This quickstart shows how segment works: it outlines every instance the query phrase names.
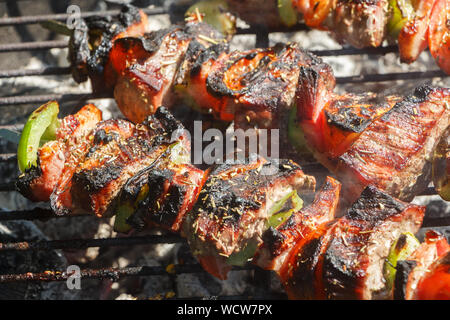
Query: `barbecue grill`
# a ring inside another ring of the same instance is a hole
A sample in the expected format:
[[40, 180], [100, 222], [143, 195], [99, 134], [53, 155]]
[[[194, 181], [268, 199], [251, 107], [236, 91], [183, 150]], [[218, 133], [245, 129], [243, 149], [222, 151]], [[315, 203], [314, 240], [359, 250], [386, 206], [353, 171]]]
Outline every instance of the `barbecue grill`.
[[[112, 238], [24, 241], [0, 243], [0, 252], [15, 251], [70, 249], [75, 250], [96, 247], [103, 248], [115, 246], [127, 247], [152, 244], [168, 244], [181, 243], [186, 241], [177, 235], [163, 234]], [[108, 266], [101, 268], [81, 270], [81, 279], [109, 279], [113, 281], [126, 277], [148, 277], [159, 275], [206, 272], [197, 264], [178, 264], [169, 270], [161, 266], [150, 266], [114, 268]], [[449, 77], [445, 73], [439, 70], [436, 65], [435, 70], [365, 74], [339, 77], [335, 77], [338, 84], [376, 83], [380, 82], [417, 79], [414, 81]], [[67, 102], [79, 102], [107, 97], [91, 93], [61, 93], [57, 94], [31, 95], [26, 94], [13, 96], [0, 97], [0, 108], [14, 108], [18, 105], [30, 104], [37, 105], [52, 100], [57, 100], [62, 103]], [[218, 296], [223, 299], [232, 298], [242, 299], [257, 298], [285, 298], [285, 295], [271, 294], [268, 287], [270, 273], [249, 265], [244, 267], [234, 267], [234, 270], [251, 270], [253, 275], [251, 281], [257, 289], [251, 295], [229, 296]], [[42, 281], [47, 282], [67, 280], [71, 275], [65, 271], [54, 268], [42, 273], [0, 274], [0, 283], [5, 283], [31, 281]], [[0, 43], [0, 53], [4, 55], [10, 53], [22, 51], [32, 52], [67, 47], [67, 40], [50, 40], [42, 41], [15, 43]], [[312, 52], [319, 56], [325, 57], [342, 56], [380, 56], [389, 53], [396, 53], [399, 49], [394, 45], [386, 45], [381, 47], [365, 49], [345, 48], [330, 50], [317, 50]], [[0, 213], [0, 222], [22, 220], [51, 222], [51, 219], [63, 219], [53, 214], [49, 209], [38, 207], [31, 210], [19, 210]], [[51, 66], [37, 69], [0, 70], [0, 79], [36, 76], [55, 76], [71, 74], [68, 67]], [[251, 34], [256, 36], [255, 46], [262, 47], [269, 45], [269, 34], [279, 32], [293, 32], [309, 30], [306, 26], [300, 24], [288, 29], [271, 29], [255, 26], [244, 28], [238, 28], [237, 35], [247, 35]], [[51, 20], [64, 21], [68, 18], [68, 14], [48, 14], [35, 16], [17, 16], [0, 18], [0, 29], [9, 26], [19, 27]], [[437, 227], [444, 228], [450, 225], [450, 216], [433, 216], [427, 215], [424, 221], [423, 228]], [[81, 17], [118, 15], [119, 10], [107, 10], [109, 11], [82, 12]], [[307, 173], [316, 173], [326, 174], [325, 169], [318, 164], [313, 163], [303, 166]], [[0, 157], [0, 166], [17, 161], [15, 153], [2, 153]], [[162, 7], [152, 7], [143, 9], [149, 16], [168, 13], [167, 9]], [[14, 193], [14, 182], [0, 181], [0, 192]], [[0, 129], [20, 129], [22, 125], [16, 123], [0, 126]], [[431, 185], [422, 195], [432, 195], [437, 194]]]

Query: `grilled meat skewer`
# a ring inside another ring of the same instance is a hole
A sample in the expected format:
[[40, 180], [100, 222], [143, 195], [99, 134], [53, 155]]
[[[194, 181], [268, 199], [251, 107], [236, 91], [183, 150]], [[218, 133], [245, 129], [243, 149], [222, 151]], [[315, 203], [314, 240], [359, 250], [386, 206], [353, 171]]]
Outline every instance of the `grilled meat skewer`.
[[[224, 164], [212, 169], [206, 182], [192, 211], [187, 215], [184, 230], [192, 251], [204, 268], [210, 273], [221, 279], [225, 279], [232, 265], [242, 265], [252, 258], [258, 245], [262, 242], [261, 236], [264, 230], [268, 228], [267, 220], [278, 212], [275, 208], [278, 201], [286, 201], [294, 194], [313, 191], [315, 186], [315, 179], [304, 174], [299, 166], [292, 162], [280, 160], [279, 164], [259, 158], [245, 164], [232, 166]], [[268, 175], [264, 172], [274, 165], [278, 168], [277, 173]]]
[[426, 207], [405, 203], [393, 198], [375, 187], [369, 186], [364, 191], [361, 196], [350, 208], [344, 216], [328, 226], [325, 232], [318, 232], [316, 237], [307, 244], [291, 254], [292, 259], [287, 261], [286, 273], [284, 273], [282, 279], [290, 298], [305, 299], [362, 299], [385, 298], [389, 296], [383, 275], [383, 265], [392, 243], [404, 232], [416, 233], [420, 227]]
[[424, 242], [406, 259], [398, 262], [394, 288], [394, 299], [404, 300], [417, 299], [418, 285], [421, 280], [427, 273], [433, 263], [438, 259], [450, 251], [450, 247], [445, 237], [434, 231], [430, 230], [426, 234]]
[[[230, 12], [234, 13], [245, 21], [256, 26], [265, 25], [270, 28], [278, 28], [283, 24], [289, 27], [296, 24], [302, 17], [305, 24], [309, 27], [327, 31], [340, 43], [347, 43], [357, 48], [372, 47], [379, 47], [385, 40], [398, 42], [400, 59], [402, 62], [411, 63], [417, 59], [421, 52], [429, 46], [432, 55], [441, 69], [450, 74], [450, 68], [448, 62], [450, 55], [448, 48], [449, 26], [446, 22], [450, 14], [450, 5], [448, 0], [419, 0], [415, 1], [383, 0], [304, 0], [264, 1], [252, 0], [243, 2], [234, 0], [227, 0]], [[276, 10], [279, 14], [278, 20]]]
[[[102, 216], [113, 213], [124, 204], [132, 204], [131, 211], [119, 211], [120, 217], [125, 223], [137, 228], [145, 227], [148, 222], [186, 236], [193, 252], [207, 272], [224, 279], [232, 265], [243, 265], [251, 258], [259, 265], [276, 271], [280, 276], [291, 298], [351, 298], [358, 299], [385, 298], [391, 296], [383, 276], [383, 264], [392, 243], [404, 232], [415, 233], [421, 225], [425, 208], [398, 200], [373, 186], [368, 186], [343, 217], [333, 221], [338, 202], [340, 183], [329, 177], [313, 202], [302, 210], [302, 202], [297, 193], [311, 192], [315, 186], [315, 179], [304, 174], [299, 166], [288, 160], [268, 160], [258, 157], [236, 164], [217, 165], [206, 172], [193, 167], [188, 162], [189, 144], [187, 137], [173, 134], [184, 128], [162, 107], [142, 124], [136, 125], [124, 120], [99, 121], [83, 134], [77, 146], [78, 150], [88, 150], [84, 157], [67, 159], [74, 169], [70, 171], [73, 175], [67, 187], [72, 203], [68, 210], [81, 209]], [[446, 260], [436, 262], [432, 273], [418, 274], [420, 287], [420, 295], [432, 294], [429, 283], [440, 277]], [[77, 129], [83, 114], [96, 113], [96, 108], [89, 104], [77, 115], [62, 120], [61, 132], [80, 134]], [[442, 252], [450, 247], [443, 242], [436, 243], [435, 249]], [[420, 252], [420, 248], [409, 259], [421, 256]], [[76, 125], [68, 128], [69, 119]], [[121, 175], [112, 174], [116, 169]], [[429, 236], [426, 243], [432, 242]]]
[[[372, 97], [372, 101], [366, 101], [368, 96], [351, 97], [349, 106], [347, 96], [335, 97], [317, 81], [315, 86], [299, 86], [297, 103], [299, 120], [309, 146], [313, 151], [316, 159], [337, 175], [344, 187], [343, 192], [348, 201], [354, 201], [368, 184], [373, 184], [394, 196], [404, 200], [410, 200], [428, 185], [431, 180], [431, 163], [426, 159], [431, 159], [438, 143], [446, 132], [450, 118], [448, 106], [450, 102], [450, 91], [445, 88], [436, 88], [425, 86], [417, 88], [413, 94], [402, 99], [398, 97], [389, 97], [379, 102]], [[316, 74], [313, 70], [306, 70], [312, 77]], [[317, 103], [309, 106], [309, 102]], [[309, 99], [304, 99], [305, 94]]]
[[171, 106], [177, 101], [177, 93], [174, 89], [177, 85], [183, 87], [191, 67], [203, 52], [211, 47], [218, 47], [222, 50], [227, 51], [227, 45], [223, 36], [217, 31], [205, 23], [195, 21], [190, 21], [183, 27], [172, 27], [152, 33], [146, 34], [139, 38], [124, 38], [115, 42], [111, 52], [111, 59], [116, 71], [119, 75], [114, 91], [114, 95], [120, 109], [127, 118], [137, 123], [142, 121], [149, 115], [153, 114], [160, 105]]
[[84, 19], [79, 19], [74, 30], [69, 42], [69, 54], [68, 58], [71, 65], [72, 76], [77, 83], [85, 82], [88, 78], [91, 79], [94, 92], [107, 92], [112, 90], [115, 83], [116, 75], [111, 65], [110, 52], [112, 46], [115, 40], [125, 37], [134, 36], [139, 36], [145, 33], [148, 28], [148, 17], [142, 10], [130, 5], [124, 5], [118, 17], [114, 19], [109, 18], [95, 17]]

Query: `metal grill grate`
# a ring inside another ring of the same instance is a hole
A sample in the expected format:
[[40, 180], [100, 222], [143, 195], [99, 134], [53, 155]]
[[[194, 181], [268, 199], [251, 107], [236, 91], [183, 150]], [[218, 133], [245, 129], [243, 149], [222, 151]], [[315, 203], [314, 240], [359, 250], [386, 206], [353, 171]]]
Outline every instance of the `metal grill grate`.
[[[186, 242], [179, 235], [152, 235], [144, 236], [120, 238], [80, 239], [0, 243], [0, 252], [7, 251], [13, 251], [67, 249], [83, 249], [93, 247], [129, 246], [152, 244], [169, 244]], [[338, 84], [391, 81], [412, 79], [441, 78], [448, 77], [440, 69], [423, 72], [405, 72], [381, 74], [370, 74], [335, 78]], [[81, 272], [81, 278], [109, 279], [116, 280], [125, 277], [148, 276], [167, 274], [166, 268], [144, 266], [141, 267], [86, 269]], [[81, 101], [91, 99], [105, 98], [105, 96], [90, 94], [82, 94], [64, 93], [63, 94], [25, 95], [0, 97], [0, 107], [5, 108], [22, 104], [41, 103], [49, 100], [70, 101]], [[42, 273], [4, 274], [0, 275], [0, 283], [26, 281], [66, 281], [69, 275], [65, 271], [52, 270]], [[363, 49], [345, 48], [334, 50], [311, 51], [317, 55], [324, 57], [330, 56], [381, 55], [398, 52], [397, 46], [383, 46], [385, 47]], [[5, 44], [0, 44], [0, 53], [24, 51], [47, 50], [54, 48], [67, 48], [67, 41], [45, 41]], [[5, 212], [0, 214], [0, 221], [27, 220], [39, 220], [44, 221], [63, 218], [55, 215], [48, 209], [36, 208], [32, 210]], [[0, 70], [0, 78], [8, 78], [29, 76], [70, 75], [70, 69], [66, 67], [47, 67], [33, 70]], [[0, 27], [30, 24], [34, 24], [49, 20], [63, 21], [67, 19], [68, 14], [53, 14], [49, 15], [10, 17], [0, 19]], [[269, 33], [276, 32], [288, 32], [308, 30], [305, 25], [299, 25], [292, 29], [284, 29], [270, 30], [254, 27], [243, 29], [238, 29], [237, 34], [256, 34], [256, 43], [269, 43]], [[427, 227], [450, 226], [450, 218], [440, 218], [426, 217], [423, 226]], [[174, 270], [176, 274], [204, 272], [199, 264], [191, 265], [176, 265]], [[257, 280], [266, 277], [268, 273], [251, 266], [239, 268], [233, 270], [254, 270], [254, 282], [262, 282]], [[100, 12], [83, 12], [81, 17], [118, 15], [119, 10]], [[0, 154], [0, 164], [17, 160], [16, 155], [12, 153]], [[0, 192], [14, 192], [14, 183], [0, 182]], [[254, 298], [281, 298], [277, 296], [265, 295], [261, 297], [255, 296], [240, 296], [218, 297], [231, 299]], [[164, 14], [168, 12], [161, 8], [143, 9], [149, 15]], [[318, 164], [309, 164], [309, 169], [317, 172], [324, 169]], [[0, 129], [21, 128], [23, 123], [10, 126], [0, 126]], [[430, 187], [422, 195], [429, 195], [435, 194], [434, 188]]]

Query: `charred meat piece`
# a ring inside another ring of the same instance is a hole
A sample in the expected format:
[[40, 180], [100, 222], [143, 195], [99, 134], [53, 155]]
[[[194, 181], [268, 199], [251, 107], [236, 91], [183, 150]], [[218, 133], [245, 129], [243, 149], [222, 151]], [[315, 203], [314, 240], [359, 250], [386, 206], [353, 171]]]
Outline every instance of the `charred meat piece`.
[[252, 258], [258, 245], [262, 242], [261, 236], [267, 227], [267, 220], [271, 217], [270, 213], [276, 203], [294, 191], [311, 191], [315, 186], [315, 179], [304, 174], [298, 165], [290, 161], [283, 160], [277, 161], [269, 161], [261, 158], [252, 159], [248, 163], [234, 165], [224, 164], [212, 169], [193, 209], [188, 215], [184, 227], [185, 233], [192, 251], [206, 271], [221, 279], [225, 279], [232, 265], [242, 265]]
[[273, 47], [265, 49], [258, 49], [242, 52], [237, 51], [219, 56], [212, 66], [206, 65], [205, 68], [210, 68], [209, 72], [201, 72], [200, 75], [207, 75], [205, 82], [206, 88], [211, 98], [205, 101], [222, 120], [233, 120], [246, 126], [255, 126], [266, 128], [274, 127], [280, 128], [279, 114], [286, 114], [293, 103], [301, 66], [309, 66], [322, 64], [321, 59], [303, 50], [296, 44], [279, 44]]
[[417, 293], [418, 289], [418, 285], [422, 278], [424, 278], [433, 263], [438, 259], [450, 251], [450, 247], [445, 237], [438, 233], [430, 229], [426, 234], [424, 242], [405, 260], [399, 261], [397, 264], [397, 269], [394, 288], [394, 299], [409, 300], [414, 299], [418, 299]]
[[[413, 94], [401, 99], [397, 97], [388, 97], [383, 100], [374, 98], [371, 94], [363, 96], [345, 95], [341, 97], [319, 99], [324, 93], [311, 93], [316, 89], [326, 92], [315, 85], [305, 91], [313, 96], [308, 102], [316, 102], [316, 106], [298, 98], [298, 119], [308, 144], [318, 161], [332, 171], [343, 184], [343, 195], [350, 203], [355, 200], [367, 185], [372, 184], [394, 196], [404, 200], [410, 200], [431, 182], [431, 164], [429, 160], [449, 124], [450, 111], [448, 107], [450, 100], [450, 91], [445, 88], [436, 88], [425, 86], [417, 88]], [[297, 94], [303, 93], [301, 88]]]
[[405, 23], [398, 36], [399, 54], [402, 62], [411, 63], [415, 61], [423, 50], [428, 46], [428, 32], [431, 13], [435, 3], [435, 0], [420, 0], [413, 2], [415, 11], [415, 16]]
[[333, 231], [333, 238], [328, 246], [324, 256], [322, 273], [325, 293], [328, 298], [349, 298], [370, 299], [380, 297], [384, 295], [383, 265], [393, 241], [398, 238], [401, 233], [407, 232], [416, 233], [421, 226], [425, 210], [425, 207], [404, 203], [369, 185], [349, 210], [344, 218], [340, 219], [338, 226]]
[[[358, 200], [353, 204], [344, 217], [340, 218], [325, 232], [314, 240], [305, 248], [297, 254], [297, 264], [293, 263], [286, 285], [288, 294], [293, 298], [305, 298], [304, 288], [310, 286], [307, 297], [312, 297], [324, 299], [368, 299], [385, 298], [389, 293], [386, 289], [383, 274], [384, 263], [393, 242], [404, 232], [416, 233], [422, 224], [425, 207], [410, 204], [399, 201], [373, 186], [369, 186], [363, 192]], [[305, 270], [309, 276], [305, 278]]]
[[362, 94], [358, 95], [349, 93], [341, 95], [329, 94], [327, 102], [316, 101], [316, 104], [305, 107], [299, 111], [301, 118], [300, 122], [309, 145], [314, 152], [319, 154], [318, 157], [325, 155], [328, 157], [335, 157], [344, 153], [372, 123], [375, 120], [391, 109], [401, 99], [394, 96], [380, 97], [373, 93]]
[[[182, 125], [163, 107], [153, 116], [148, 118], [144, 123], [136, 125], [124, 120], [109, 120], [99, 124], [90, 137], [92, 143], [83, 161], [79, 162], [73, 173], [73, 177], [70, 181], [71, 187], [67, 186], [73, 199], [73, 208], [81, 208], [100, 217], [111, 214], [120, 191], [127, 181], [137, 173], [150, 165], [176, 141], [172, 141], [174, 132], [183, 129]], [[190, 146], [188, 140], [179, 136], [185, 150], [190, 151]], [[59, 202], [55, 201], [51, 203], [55, 207]]]
[[439, 141], [449, 125], [450, 115], [449, 105], [450, 101], [450, 90], [443, 88], [435, 88], [424, 86], [415, 90], [414, 94], [407, 97], [395, 105], [392, 109], [376, 120], [364, 131], [346, 152], [336, 158], [331, 158], [329, 162], [324, 161], [327, 167], [334, 172], [344, 185], [345, 193], [350, 199], [356, 198], [366, 185], [373, 184], [393, 196], [403, 200], [409, 201], [429, 184], [431, 180], [431, 163], [432, 155]]
[[64, 169], [50, 197], [51, 206], [54, 212], [59, 215], [65, 215], [78, 212], [81, 210], [85, 210], [85, 207], [89, 205], [89, 203], [82, 203], [83, 207], [77, 207], [74, 202], [72, 192], [73, 178], [78, 169], [91, 154], [92, 147], [102, 141], [100, 137], [107, 135], [105, 133], [114, 132], [116, 136], [120, 137], [123, 139], [132, 135], [134, 127], [133, 123], [123, 120], [106, 120], [98, 123], [88, 135], [74, 144], [72, 152], [65, 162]]
[[448, 250], [445, 255], [438, 260], [430, 266], [430, 271], [426, 273], [425, 277], [421, 280], [418, 286], [417, 293], [417, 299], [422, 300], [450, 300], [450, 251]]
[[346, 42], [357, 48], [370, 47], [376, 47], [380, 46], [385, 36], [386, 27], [388, 15], [388, 0], [337, 0], [334, 10], [331, 10], [330, 16], [325, 19], [322, 25], [332, 32], [332, 33], [339, 42]]
[[85, 106], [74, 115], [70, 115], [61, 120], [61, 124], [56, 133], [56, 140], [50, 141], [44, 144], [38, 151], [38, 156], [37, 167], [33, 167], [28, 171], [21, 175], [16, 183], [16, 187], [21, 194], [33, 201], [49, 201], [51, 193], [52, 193], [66, 167], [66, 163], [69, 163], [76, 156], [75, 152], [78, 146], [79, 142], [84, 140], [91, 131], [102, 119], [102, 115], [101, 111], [91, 104]]
[[259, 249], [254, 259], [255, 264], [266, 270], [273, 270], [278, 273], [283, 281], [291, 267], [291, 259], [295, 262], [298, 257], [296, 254], [312, 240], [317, 233], [317, 230], [324, 230], [326, 225], [334, 219], [338, 204], [340, 190], [341, 186], [339, 182], [328, 176], [325, 183], [317, 193], [313, 202], [308, 206], [293, 214], [277, 228], [271, 227], [264, 233], [262, 237], [264, 242]]
[[95, 92], [111, 91], [114, 85], [116, 79], [116, 75], [111, 67], [110, 54], [111, 47], [116, 39], [133, 36], [139, 36], [145, 33], [147, 29], [148, 19], [146, 15], [139, 9], [130, 5], [124, 5], [118, 17], [113, 19], [109, 18], [93, 17], [79, 21], [69, 41], [69, 60], [71, 64], [72, 74], [75, 81], [79, 83], [83, 82], [90, 78]]
[[128, 199], [123, 199], [124, 197], [131, 198], [138, 202], [135, 210], [125, 222], [136, 229], [141, 229], [148, 225], [152, 225], [166, 229], [172, 232], [180, 232], [186, 215], [192, 208], [197, 199], [208, 173], [189, 164], [179, 164], [170, 159], [170, 153], [156, 160], [150, 167], [144, 169], [130, 179], [124, 187], [121, 197], [123, 201]]
[[190, 67], [203, 51], [214, 45], [225, 42], [222, 35], [206, 23], [191, 21], [183, 27], [176, 26], [145, 35], [139, 38], [124, 38], [116, 41], [112, 52], [113, 61], [119, 77], [114, 91], [114, 95], [120, 109], [127, 118], [135, 122], [141, 122], [149, 115], [153, 114], [160, 105], [171, 106], [176, 100], [176, 94], [173, 87], [177, 84], [183, 86], [186, 75]]

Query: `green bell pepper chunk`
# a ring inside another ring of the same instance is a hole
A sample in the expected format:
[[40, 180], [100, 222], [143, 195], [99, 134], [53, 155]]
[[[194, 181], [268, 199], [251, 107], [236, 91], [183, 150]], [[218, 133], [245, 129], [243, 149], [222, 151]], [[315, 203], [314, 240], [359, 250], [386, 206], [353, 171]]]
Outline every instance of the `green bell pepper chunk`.
[[255, 255], [258, 245], [257, 241], [253, 239], [248, 242], [248, 243], [245, 248], [239, 251], [232, 254], [227, 258], [226, 263], [230, 265], [237, 266], [244, 266], [248, 261], [250, 259]]
[[386, 285], [389, 290], [393, 288], [396, 272], [396, 267], [399, 260], [405, 260], [419, 247], [420, 243], [414, 235], [408, 232], [400, 235], [400, 236], [392, 245], [385, 263], [384, 266], [384, 276], [386, 280]]
[[[270, 227], [276, 228], [289, 218], [293, 213], [299, 210], [303, 207], [303, 201], [298, 195], [296, 191], [294, 190], [276, 203], [271, 209], [270, 216], [267, 221], [266, 226], [267, 228]], [[281, 211], [285, 204], [290, 199], [292, 203], [292, 208], [286, 211]]]
[[137, 208], [142, 201], [148, 196], [149, 190], [149, 185], [145, 184], [139, 191], [138, 195], [134, 201], [131, 200], [121, 201], [117, 207], [113, 228], [115, 232], [125, 233], [129, 232], [132, 228], [127, 222], [127, 219], [134, 214]]
[[[278, 201], [272, 206], [269, 212], [270, 217], [266, 220], [266, 228], [272, 227], [276, 228], [287, 219], [295, 212], [301, 209], [303, 205], [303, 201], [297, 194], [296, 190], [293, 190], [285, 195]], [[257, 250], [258, 244], [256, 240], [252, 239], [248, 243], [245, 248], [241, 250], [230, 255], [227, 259], [227, 264], [237, 266], [242, 266], [246, 264], [248, 260], [252, 258]], [[289, 200], [291, 200], [292, 208], [286, 211], [281, 211]]]
[[305, 153], [309, 154], [310, 152], [307, 146], [306, 140], [304, 136], [303, 131], [297, 121], [297, 107], [293, 106], [290, 111], [289, 115], [288, 124], [288, 137], [289, 141], [299, 153]]
[[278, 0], [277, 3], [278, 11], [281, 22], [288, 27], [290, 27], [296, 24], [298, 20], [298, 14], [297, 10], [293, 7], [292, 2], [292, 0]]
[[203, 20], [212, 26], [221, 33], [226, 36], [230, 36], [236, 33], [236, 20], [234, 16], [228, 11], [228, 4], [223, 0], [207, 0], [205, 1], [200, 1], [194, 4], [186, 11], [186, 16], [196, 12], [196, 10], [204, 15]]
[[59, 121], [57, 117], [59, 112], [59, 104], [55, 101], [51, 101], [41, 106], [32, 113], [28, 119], [22, 131], [17, 151], [18, 163], [20, 171], [24, 172], [34, 166], [37, 166], [37, 153], [39, 146], [48, 141], [56, 139], [56, 132], [59, 125]]
[[401, 30], [406, 23], [408, 21], [414, 17], [415, 11], [413, 6], [410, 0], [389, 0], [389, 4], [390, 16], [388, 20], [387, 27], [388, 34], [393, 38], [397, 38]]

